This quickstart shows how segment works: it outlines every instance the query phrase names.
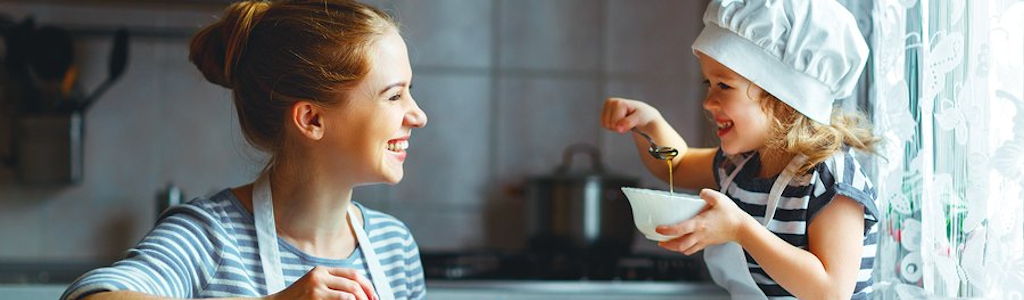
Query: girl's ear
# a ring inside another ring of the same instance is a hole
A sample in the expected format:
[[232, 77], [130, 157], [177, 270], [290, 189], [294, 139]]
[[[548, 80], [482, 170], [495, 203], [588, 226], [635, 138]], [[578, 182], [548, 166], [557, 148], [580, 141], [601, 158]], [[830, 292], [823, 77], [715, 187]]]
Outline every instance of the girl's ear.
[[767, 98], [767, 92], [749, 80], [743, 79], [747, 85], [745, 92], [749, 99], [759, 102], [759, 103]]
[[314, 140], [319, 140], [323, 138], [324, 134], [323, 117], [324, 113], [323, 108], [308, 101], [298, 101], [291, 107], [290, 121], [304, 137]]

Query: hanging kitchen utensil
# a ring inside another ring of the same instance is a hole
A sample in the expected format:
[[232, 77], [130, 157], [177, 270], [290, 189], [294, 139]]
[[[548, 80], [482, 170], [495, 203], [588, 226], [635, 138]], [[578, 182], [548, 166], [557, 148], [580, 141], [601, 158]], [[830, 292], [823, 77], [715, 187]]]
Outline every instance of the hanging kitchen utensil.
[[129, 32], [123, 28], [116, 31], [110, 56], [108, 66], [108, 78], [95, 90], [81, 102], [79, 110], [85, 111], [103, 94], [109, 89], [111, 85], [122, 76], [127, 66], [128, 56]]
[[10, 94], [14, 95], [17, 107], [14, 122], [13, 164], [19, 179], [26, 184], [73, 184], [81, 181], [83, 172], [84, 112], [123, 75], [127, 64], [129, 37], [127, 29], [120, 29], [115, 32], [109, 61], [107, 78], [92, 93], [84, 94], [75, 90], [78, 72], [75, 64], [73, 42], [68, 31], [54, 27], [35, 28], [34, 20], [30, 17], [19, 25], [5, 31], [5, 39], [8, 50], [6, 65], [12, 84]]
[[27, 108], [28, 113], [41, 113], [66, 110], [69, 105], [68, 101], [71, 97], [72, 88], [77, 78], [77, 72], [74, 66], [74, 50], [72, 38], [69, 32], [63, 29], [51, 26], [45, 26], [35, 30], [32, 34], [31, 42], [28, 47], [28, 78], [31, 83], [31, 87], [36, 90], [36, 99], [30, 101]]
[[107, 79], [100, 84], [92, 93], [80, 94], [75, 88], [78, 77], [78, 70], [74, 55], [74, 43], [71, 35], [67, 30], [51, 26], [44, 26], [37, 29], [33, 17], [28, 17], [22, 22], [5, 30], [4, 35], [7, 54], [5, 65], [13, 87], [18, 90], [13, 93], [17, 99], [18, 111], [28, 114], [65, 113], [86, 111], [124, 72], [127, 64], [129, 31], [122, 28], [115, 32], [109, 62]]

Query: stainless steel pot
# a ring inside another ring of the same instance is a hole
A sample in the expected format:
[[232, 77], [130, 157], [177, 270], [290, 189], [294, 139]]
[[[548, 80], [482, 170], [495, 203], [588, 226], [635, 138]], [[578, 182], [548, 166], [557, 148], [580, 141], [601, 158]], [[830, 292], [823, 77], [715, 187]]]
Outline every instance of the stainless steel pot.
[[[526, 188], [527, 203], [526, 208], [531, 250], [536, 252], [583, 253], [606, 257], [611, 256], [615, 257], [629, 253], [635, 231], [629, 205], [620, 188], [624, 186], [636, 186], [636, 179], [607, 173], [601, 160], [600, 152], [595, 146], [587, 144], [575, 144], [565, 149], [562, 164], [556, 168], [553, 174], [529, 178]], [[589, 170], [575, 171], [571, 169], [572, 158], [578, 154], [584, 154], [590, 157], [591, 165]]]

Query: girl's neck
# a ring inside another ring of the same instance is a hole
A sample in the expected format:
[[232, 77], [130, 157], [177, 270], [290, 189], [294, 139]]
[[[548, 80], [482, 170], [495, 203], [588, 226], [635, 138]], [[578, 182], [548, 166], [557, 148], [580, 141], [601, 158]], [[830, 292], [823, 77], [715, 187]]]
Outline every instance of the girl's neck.
[[784, 170], [795, 155], [782, 150], [770, 149], [762, 149], [758, 150], [761, 166], [757, 176], [760, 178], [771, 178], [777, 176]]

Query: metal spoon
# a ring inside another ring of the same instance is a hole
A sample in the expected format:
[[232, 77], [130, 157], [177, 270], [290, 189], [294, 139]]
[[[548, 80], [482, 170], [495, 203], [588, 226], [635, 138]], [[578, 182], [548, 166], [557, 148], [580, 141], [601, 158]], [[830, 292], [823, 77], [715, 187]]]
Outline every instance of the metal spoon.
[[642, 132], [635, 128], [633, 128], [632, 131], [642, 136], [649, 142], [650, 146], [648, 150], [649, 154], [656, 159], [661, 160], [670, 160], [674, 158], [679, 154], [678, 150], [672, 147], [660, 146], [657, 145], [650, 136]]

